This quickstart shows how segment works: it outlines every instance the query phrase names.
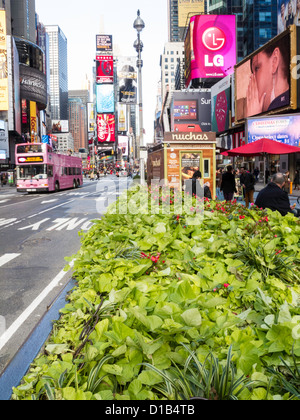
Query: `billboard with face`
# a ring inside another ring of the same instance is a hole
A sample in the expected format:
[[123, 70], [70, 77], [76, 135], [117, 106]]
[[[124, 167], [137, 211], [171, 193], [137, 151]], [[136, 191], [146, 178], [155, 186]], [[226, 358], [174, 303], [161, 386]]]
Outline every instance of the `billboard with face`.
[[[296, 62], [293, 57], [297, 57], [297, 45], [296, 45], [299, 29], [292, 25], [288, 30], [275, 38], [241, 62], [236, 67], [235, 81], [236, 101], [236, 122], [241, 121], [247, 118], [266, 113], [274, 113], [280, 110], [293, 109], [297, 109], [297, 83], [298, 77], [293, 77]], [[295, 56], [291, 53], [294, 52]]]
[[204, 78], [221, 78], [234, 73], [234, 66], [236, 63], [237, 52], [236, 31], [236, 17], [233, 15], [199, 15], [191, 17], [189, 29], [185, 42], [186, 63], [187, 63], [186, 76], [186, 85], [188, 86], [191, 79]]
[[118, 64], [119, 93], [119, 102], [123, 104], [137, 104], [137, 78], [136, 57], [119, 57]]
[[289, 26], [294, 24], [296, 25], [300, 25], [300, 0], [278, 0], [277, 4], [278, 26], [278, 34], [279, 34], [286, 30]]

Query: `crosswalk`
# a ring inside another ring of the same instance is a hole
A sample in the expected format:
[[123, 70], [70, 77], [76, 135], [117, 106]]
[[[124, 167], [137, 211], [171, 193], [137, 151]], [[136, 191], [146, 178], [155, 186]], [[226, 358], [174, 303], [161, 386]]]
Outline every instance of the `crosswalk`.
[[5, 254], [0, 257], [0, 267], [1, 267], [8, 263], [12, 261], [21, 255], [22, 254], [12, 253], [7, 253], [9, 254]]

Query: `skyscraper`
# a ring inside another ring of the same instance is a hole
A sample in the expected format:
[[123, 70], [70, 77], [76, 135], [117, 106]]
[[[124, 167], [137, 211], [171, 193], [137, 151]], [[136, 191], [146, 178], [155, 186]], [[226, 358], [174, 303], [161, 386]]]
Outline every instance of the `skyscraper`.
[[12, 30], [13, 35], [18, 37], [23, 38], [36, 44], [36, 32], [35, 9], [35, 0], [13, 0], [11, 2]]
[[51, 106], [51, 114], [52, 120], [69, 120], [68, 89], [68, 48], [67, 39], [60, 27], [56, 25], [50, 25], [45, 27], [49, 37], [49, 51], [50, 73], [50, 84]]
[[277, 35], [277, 0], [254, 0], [250, 1], [244, 0], [208, 0], [207, 10], [211, 14], [235, 14], [237, 18], [237, 34], [238, 56], [238, 61], [240, 61], [247, 56], [265, 44], [270, 40]]
[[189, 17], [198, 14], [205, 13], [206, 9], [206, 0], [168, 0], [168, 20], [169, 38], [169, 42], [179, 42], [184, 41], [185, 32], [187, 27], [189, 23]]

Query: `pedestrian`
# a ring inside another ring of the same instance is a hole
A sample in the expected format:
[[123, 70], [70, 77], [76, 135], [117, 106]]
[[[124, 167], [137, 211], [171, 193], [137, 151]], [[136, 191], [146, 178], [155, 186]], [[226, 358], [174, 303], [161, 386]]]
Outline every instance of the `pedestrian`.
[[227, 168], [227, 172], [224, 173], [222, 177], [221, 189], [219, 190], [223, 191], [224, 197], [226, 201], [226, 202], [230, 202], [233, 200], [234, 194], [237, 190], [236, 188], [235, 177], [232, 171], [233, 171], [233, 168], [230, 164]]
[[245, 201], [245, 204], [246, 208], [249, 208], [249, 204], [254, 202], [255, 183], [255, 179], [254, 175], [249, 172], [243, 167], [240, 170], [241, 174], [240, 179], [241, 185], [243, 189], [243, 193]]
[[269, 209], [273, 211], [278, 211], [282, 216], [286, 216], [289, 213], [296, 214], [295, 206], [291, 207], [289, 198], [288, 194], [284, 191], [285, 181], [285, 176], [279, 172], [272, 176], [272, 180], [259, 194], [256, 200], [255, 204], [258, 208]]
[[218, 170], [216, 174], [216, 185], [217, 195], [219, 196], [221, 192], [222, 176], [222, 170], [221, 168], [219, 169]]
[[291, 181], [290, 176], [290, 172], [288, 171], [286, 171], [284, 175], [285, 180], [285, 184], [284, 189], [289, 195], [290, 189], [290, 183]]
[[260, 173], [259, 168], [256, 167], [254, 170], [254, 175], [257, 183], [259, 180], [259, 175]]
[[212, 200], [212, 196], [210, 188], [210, 183], [208, 182], [204, 184], [204, 197], [210, 199], [208, 200]]
[[294, 184], [295, 190], [299, 190], [300, 188], [299, 186], [300, 182], [300, 175], [299, 170], [296, 170], [295, 173]]

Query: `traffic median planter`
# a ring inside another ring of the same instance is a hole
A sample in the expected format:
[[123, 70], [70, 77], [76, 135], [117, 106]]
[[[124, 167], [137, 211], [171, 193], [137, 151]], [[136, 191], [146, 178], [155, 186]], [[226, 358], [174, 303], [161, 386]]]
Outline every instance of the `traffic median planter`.
[[[299, 309], [300, 273], [299, 220], [290, 215], [283, 217], [278, 214], [253, 208], [249, 210], [236, 203], [221, 203], [193, 197], [191, 207], [178, 215], [176, 197], [159, 193], [155, 200], [162, 206], [152, 215], [153, 193], [135, 187], [119, 200], [123, 215], [113, 205], [101, 220], [96, 221], [88, 233], [82, 234], [82, 245], [79, 253], [68, 260], [74, 261], [74, 275], [78, 283], [61, 313], [61, 319], [54, 323], [52, 335], [18, 388], [14, 388], [13, 399], [117, 400], [210, 399], [299, 399], [293, 389], [299, 389], [299, 371], [293, 379], [286, 366], [298, 366], [300, 359]], [[140, 212], [124, 212], [125, 204], [131, 202], [140, 203]], [[169, 211], [163, 205], [170, 202]], [[145, 198], [149, 193], [149, 202]]]

